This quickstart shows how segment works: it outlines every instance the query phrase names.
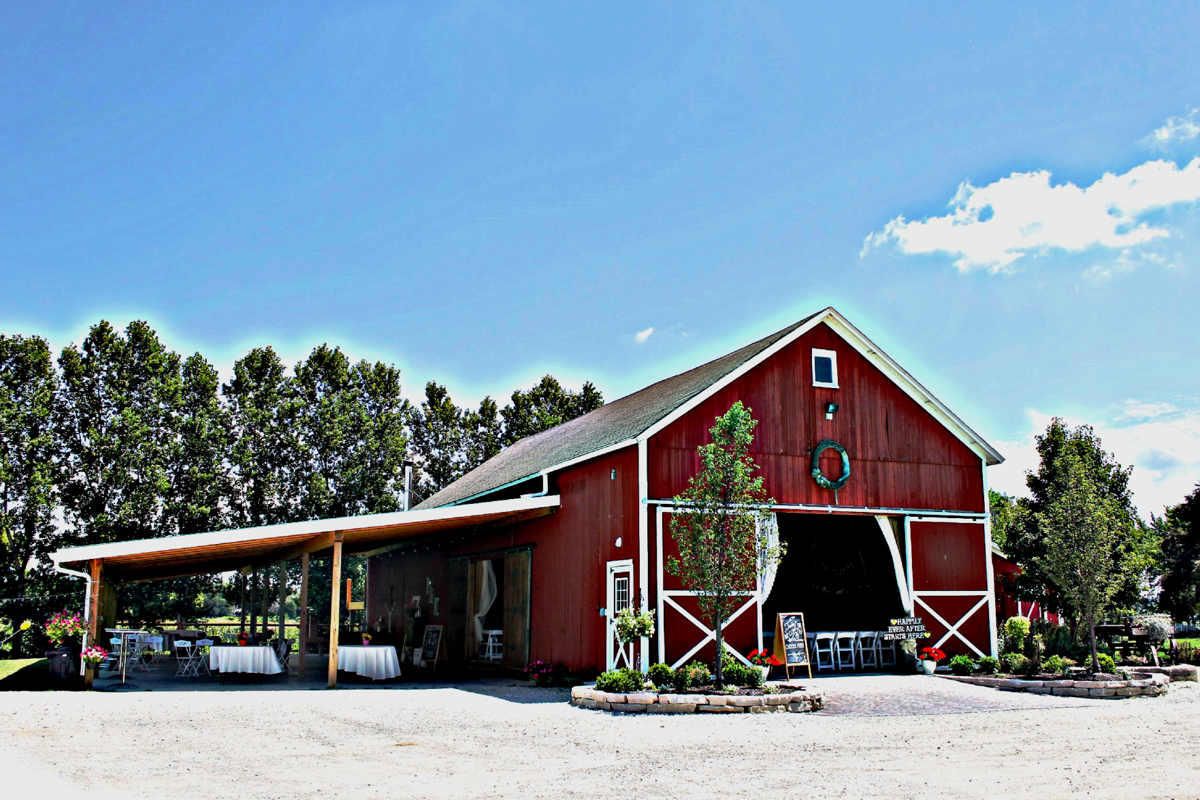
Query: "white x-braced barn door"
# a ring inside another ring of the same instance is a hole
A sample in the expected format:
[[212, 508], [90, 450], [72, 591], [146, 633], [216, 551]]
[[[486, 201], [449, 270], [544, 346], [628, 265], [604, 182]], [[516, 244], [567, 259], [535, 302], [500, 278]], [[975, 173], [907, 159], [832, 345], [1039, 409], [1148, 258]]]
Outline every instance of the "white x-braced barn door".
[[616, 637], [615, 621], [617, 613], [633, 603], [633, 560], [609, 561], [607, 567], [606, 632], [606, 661], [608, 670], [616, 669], [620, 667], [634, 668], [634, 644], [622, 645]]

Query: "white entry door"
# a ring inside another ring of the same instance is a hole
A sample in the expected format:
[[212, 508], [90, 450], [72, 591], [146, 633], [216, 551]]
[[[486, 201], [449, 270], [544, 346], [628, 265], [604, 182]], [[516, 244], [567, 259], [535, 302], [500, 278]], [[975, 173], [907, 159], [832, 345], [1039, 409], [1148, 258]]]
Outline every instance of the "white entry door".
[[633, 568], [632, 560], [608, 561], [607, 569], [606, 640], [607, 669], [611, 670], [621, 667], [634, 668], [634, 644], [622, 645], [616, 637], [615, 622], [617, 613], [633, 603], [633, 586], [632, 582]]

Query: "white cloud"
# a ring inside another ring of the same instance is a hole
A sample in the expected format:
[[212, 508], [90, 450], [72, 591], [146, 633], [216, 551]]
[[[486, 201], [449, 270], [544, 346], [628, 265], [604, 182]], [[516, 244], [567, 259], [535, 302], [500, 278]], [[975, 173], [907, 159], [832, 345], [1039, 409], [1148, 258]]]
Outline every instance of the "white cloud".
[[650, 327], [635, 334], [634, 339], [637, 345], [644, 344], [654, 332], [654, 327]]
[[[1135, 505], [1147, 520], [1150, 514], [1161, 514], [1166, 506], [1178, 504], [1200, 483], [1200, 406], [1182, 410], [1166, 402], [1128, 400], [1110, 421], [1091, 422], [1104, 447], [1123, 466], [1134, 465], [1130, 485]], [[1038, 459], [1034, 437], [1044, 432], [1052, 416], [1036, 410], [1029, 410], [1029, 430], [1015, 441], [993, 443], [1007, 459], [1003, 465], [989, 468], [989, 485], [996, 490], [1015, 495], [1027, 495], [1024, 473], [1038, 469]], [[1083, 421], [1069, 418], [1065, 421], [1073, 428]]]
[[946, 215], [911, 222], [900, 215], [865, 238], [862, 253], [893, 243], [904, 254], [946, 253], [957, 257], [954, 263], [961, 272], [983, 267], [994, 273], [1008, 271], [1020, 257], [1056, 249], [1079, 252], [1092, 247], [1130, 248], [1170, 236], [1170, 231], [1141, 219], [1148, 213], [1200, 199], [1200, 157], [1181, 168], [1169, 161], [1157, 160], [1138, 165], [1122, 175], [1106, 174], [1085, 189], [1070, 183], [1052, 185], [1050, 171], [1016, 173], [979, 188], [963, 182], [949, 204], [953, 211]]
[[1144, 141], [1152, 148], [1160, 150], [1167, 150], [1173, 143], [1189, 141], [1200, 136], [1200, 125], [1196, 123], [1197, 109], [1190, 109], [1188, 115], [1169, 118], [1162, 127], [1158, 128], [1148, 135]]

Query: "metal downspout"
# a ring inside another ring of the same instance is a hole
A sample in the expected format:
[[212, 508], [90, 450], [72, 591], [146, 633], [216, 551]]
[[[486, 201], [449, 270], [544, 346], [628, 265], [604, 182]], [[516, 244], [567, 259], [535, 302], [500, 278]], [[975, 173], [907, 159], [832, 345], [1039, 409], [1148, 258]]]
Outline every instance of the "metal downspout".
[[[82, 578], [86, 581], [85, 585], [84, 620], [84, 631], [82, 637], [82, 643], [81, 650], [88, 648], [88, 632], [90, 627], [91, 591], [92, 578], [90, 574], [80, 571], [73, 570], [63, 567], [59, 564], [55, 562], [54, 567], [57, 572], [71, 576]], [[80, 660], [80, 676], [84, 675], [84, 662], [82, 658]]]

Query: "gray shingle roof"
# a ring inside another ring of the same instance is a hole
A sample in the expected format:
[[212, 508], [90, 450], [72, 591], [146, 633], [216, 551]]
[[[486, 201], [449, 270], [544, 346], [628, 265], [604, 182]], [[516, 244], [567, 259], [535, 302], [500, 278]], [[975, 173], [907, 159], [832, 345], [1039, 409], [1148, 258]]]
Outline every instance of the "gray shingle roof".
[[603, 449], [638, 436], [691, 399], [824, 311], [808, 317], [778, 332], [727, 355], [607, 404], [585, 415], [519, 441], [418, 505], [417, 510], [452, 504], [536, 476], [540, 471]]

